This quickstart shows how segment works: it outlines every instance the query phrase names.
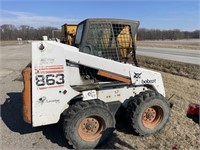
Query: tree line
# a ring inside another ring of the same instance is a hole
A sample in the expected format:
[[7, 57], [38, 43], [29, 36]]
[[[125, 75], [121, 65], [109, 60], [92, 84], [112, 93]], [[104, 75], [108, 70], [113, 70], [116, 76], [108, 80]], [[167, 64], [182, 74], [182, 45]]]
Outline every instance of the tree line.
[[[5, 24], [0, 26], [0, 40], [16, 40], [17, 38], [21, 38], [24, 40], [42, 40], [42, 36], [46, 35], [47, 36], [50, 38], [57, 37], [59, 38], [60, 36], [60, 32], [54, 32], [53, 34], [53, 30], [59, 30], [58, 28], [52, 27], [40, 27], [36, 28], [26, 25], [22, 25], [18, 27], [15, 26], [10, 24]], [[168, 39], [172, 40], [183, 39], [194, 39], [194, 38], [198, 39], [199, 37], [200, 30], [190, 31], [182, 31], [178, 29], [170, 30], [150, 29], [148, 29], [142, 28], [138, 30], [137, 39], [140, 40], [163, 40]]]
[[[49, 36], [47, 37], [52, 38], [52, 31], [54, 30], [58, 30], [58, 28], [52, 27], [40, 27], [36, 28], [26, 25], [22, 25], [18, 27], [9, 24], [5, 24], [0, 26], [0, 39], [3, 40], [17, 40], [17, 38], [22, 38], [24, 40], [42, 40], [42, 36]], [[59, 34], [55, 32], [54, 34], [55, 34]], [[57, 35], [55, 35], [56, 38]]]
[[199, 39], [199, 36], [200, 30], [190, 31], [182, 31], [178, 29], [170, 30], [166, 30], [152, 29], [148, 29], [142, 28], [138, 30], [138, 34], [137, 39], [140, 40], [164, 40], [168, 39], [172, 40], [185, 39]]

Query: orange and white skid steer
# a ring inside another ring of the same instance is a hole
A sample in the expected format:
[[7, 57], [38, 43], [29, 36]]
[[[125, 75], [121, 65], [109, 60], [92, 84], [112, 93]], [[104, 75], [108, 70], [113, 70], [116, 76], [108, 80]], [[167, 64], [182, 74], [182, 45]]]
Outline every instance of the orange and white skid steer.
[[[165, 91], [161, 75], [160, 73], [139, 67], [136, 58], [136, 33], [139, 25], [138, 21], [115, 19], [87, 19], [78, 24], [75, 39], [74, 46], [72, 46], [52, 41], [38, 41], [32, 42], [32, 57], [31, 64], [24, 69], [23, 74], [24, 80], [23, 103], [23, 112], [24, 120], [29, 123], [34, 127], [57, 123], [63, 116], [63, 127], [65, 136], [70, 145], [76, 148], [94, 148], [104, 142], [114, 130], [116, 121], [115, 116], [121, 107], [125, 112], [126, 117], [136, 133], [140, 135], [148, 135], [156, 132], [163, 128], [169, 117], [170, 110], [169, 105], [165, 97]], [[128, 59], [132, 56], [132, 63], [128, 63]]]

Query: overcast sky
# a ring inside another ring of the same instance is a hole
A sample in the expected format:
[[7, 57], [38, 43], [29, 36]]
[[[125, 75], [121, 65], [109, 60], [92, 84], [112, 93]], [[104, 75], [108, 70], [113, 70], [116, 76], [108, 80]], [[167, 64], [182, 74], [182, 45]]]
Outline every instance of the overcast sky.
[[136, 20], [140, 20], [140, 27], [150, 28], [165, 29], [178, 29], [192, 31], [200, 28], [200, 0], [100, 0], [70, 0], [16, 0], [0, 0], [1, 8], [1, 15], [0, 24], [27, 25], [35, 27], [46, 26], [52, 26], [60, 28], [61, 25], [65, 23], [78, 23], [83, 20], [87, 18], [116, 18]]

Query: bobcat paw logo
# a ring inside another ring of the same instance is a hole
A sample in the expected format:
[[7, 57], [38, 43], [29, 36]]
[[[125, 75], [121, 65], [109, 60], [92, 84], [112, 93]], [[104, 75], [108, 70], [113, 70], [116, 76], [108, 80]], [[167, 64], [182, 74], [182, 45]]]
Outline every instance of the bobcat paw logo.
[[141, 78], [141, 74], [143, 73], [135, 73], [134, 71], [134, 78], [139, 79], [137, 78]]

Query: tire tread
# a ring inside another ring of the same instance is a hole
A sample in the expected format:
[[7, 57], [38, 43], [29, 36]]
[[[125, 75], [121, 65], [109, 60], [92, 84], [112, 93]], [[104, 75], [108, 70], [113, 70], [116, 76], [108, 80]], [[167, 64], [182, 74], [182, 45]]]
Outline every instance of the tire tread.
[[[152, 91], [148, 90], [143, 92], [142, 92], [137, 95], [134, 97], [130, 97], [130, 101], [129, 101], [126, 113], [126, 116], [129, 122], [133, 128], [135, 132], [139, 135], [144, 136], [144, 135], [148, 135], [148, 133], [145, 133], [141, 131], [138, 125], [137, 120], [135, 116], [137, 116], [140, 109], [141, 109], [141, 105], [147, 102], [148, 100], [149, 102], [152, 98], [156, 98], [158, 99], [166, 102], [169, 107], [169, 104], [162, 95], [155, 91]], [[168, 118], [169, 120], [169, 117]]]
[[[96, 99], [95, 100], [83, 101], [79, 101], [69, 107], [68, 108], [66, 111], [65, 116], [63, 121], [64, 133], [69, 145], [70, 145], [74, 146], [72, 147], [76, 149], [80, 148], [73, 144], [73, 143], [72, 139], [71, 139], [69, 134], [67, 133], [71, 132], [70, 130], [70, 126], [71, 122], [74, 118], [74, 116], [76, 116], [79, 112], [80, 111], [86, 109], [90, 107], [95, 107], [95, 106], [105, 109], [109, 110], [109, 108], [107, 104], [100, 100]], [[113, 119], [115, 125], [115, 118], [114, 120]]]

